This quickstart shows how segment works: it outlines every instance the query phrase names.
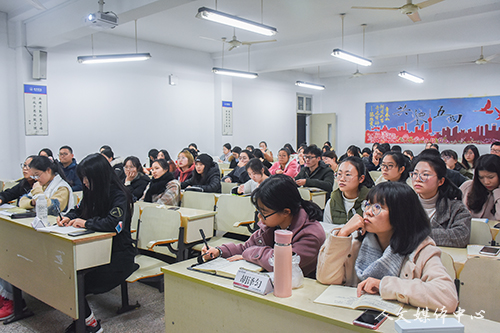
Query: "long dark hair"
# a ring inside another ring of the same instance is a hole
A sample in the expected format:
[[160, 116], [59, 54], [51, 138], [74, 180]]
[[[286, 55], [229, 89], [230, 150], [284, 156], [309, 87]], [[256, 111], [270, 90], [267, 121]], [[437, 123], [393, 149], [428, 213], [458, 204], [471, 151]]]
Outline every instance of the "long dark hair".
[[451, 200], [455, 199], [460, 200], [462, 199], [462, 193], [458, 187], [446, 177], [447, 169], [445, 162], [438, 156], [440, 156], [439, 152], [432, 149], [428, 149], [429, 151], [432, 150], [436, 151], [435, 155], [428, 153], [421, 153], [415, 160], [413, 164], [415, 168], [419, 162], [427, 162], [436, 173], [438, 179], [445, 179], [444, 183], [438, 187], [438, 199], [436, 205], [439, 205], [440, 201], [446, 198]]
[[[486, 154], [478, 158], [476, 163], [476, 167], [474, 173], [473, 184], [471, 190], [467, 196], [467, 205], [470, 210], [474, 212], [480, 212], [483, 206], [486, 202], [489, 192], [487, 188], [480, 182], [479, 175], [479, 171], [486, 171], [496, 173], [498, 178], [500, 179], [500, 157], [496, 155], [492, 154]], [[492, 210], [493, 215], [496, 214]], [[492, 208], [495, 210], [495, 207]]]
[[171, 159], [171, 158], [167, 150], [163, 149], [159, 150], [159, 152], [161, 152], [164, 156], [167, 161], [170, 161]]
[[53, 159], [53, 154], [51, 150], [52, 149], [46, 148], [44, 148], [40, 150], [38, 154], [40, 156], [41, 156], [40, 153], [43, 152], [47, 154], [49, 156], [47, 157], [52, 157]]
[[356, 169], [358, 173], [358, 177], [360, 177], [364, 175], [365, 177], [363, 182], [359, 184], [358, 189], [361, 189], [362, 186], [367, 186], [365, 187], [370, 188], [375, 185], [374, 182], [369, 173], [366, 169], [365, 165], [360, 157], [356, 156], [350, 156], [345, 159], [340, 163], [342, 164], [348, 162], [353, 165]]
[[124, 186], [105, 157], [100, 154], [96, 153], [87, 156], [77, 165], [77, 175], [83, 181], [86, 177], [90, 188], [83, 186], [83, 198], [80, 205], [82, 212], [82, 219], [88, 219], [97, 216], [102, 217], [106, 217], [109, 213], [112, 200], [110, 191], [112, 186], [119, 188], [127, 198], [129, 212], [124, 212], [126, 219], [124, 222], [126, 226], [130, 225], [131, 218], [133, 210], [132, 201], [132, 197], [130, 193]]
[[387, 156], [391, 156], [395, 163], [398, 168], [404, 167], [404, 169], [398, 181], [398, 182], [402, 182], [404, 183], [408, 179], [411, 165], [408, 157], [399, 152], [392, 151], [388, 151], [390, 152], [387, 152], [383, 155], [382, 160]]
[[390, 245], [394, 252], [404, 255], [412, 253], [418, 246], [431, 232], [431, 226], [427, 214], [423, 208], [416, 193], [413, 189], [406, 184], [398, 182], [385, 182], [379, 184], [369, 191], [366, 200], [372, 204], [376, 203], [387, 206], [389, 213], [389, 217], [390, 223], [393, 229], [393, 234], [390, 240]]
[[55, 176], [55, 175], [59, 175], [63, 180], [67, 182], [67, 179], [60, 165], [57, 161], [53, 161], [47, 157], [45, 156], [34, 156], [31, 161], [29, 167], [32, 168], [39, 170], [44, 172], [50, 169], [52, 174]]
[[[157, 159], [158, 151], [157, 149], [153, 148], [148, 153], [149, 167], [151, 167], [153, 162], [153, 161]], [[153, 157], [153, 159], [150, 158]]]
[[283, 148], [284, 148], [288, 149], [289, 153], [290, 156], [290, 154], [294, 154], [296, 153], [291, 144], [290, 143], [286, 143]]
[[202, 174], [199, 174], [196, 169], [197, 168], [194, 169], [191, 178], [192, 176], [192, 181], [193, 185], [206, 185], [207, 180], [209, 171], [212, 168], [213, 164], [213, 160], [211, 156], [207, 154], [201, 154], [197, 157], [197, 161], [194, 162], [197, 163], [201, 163], [205, 166]]
[[318, 205], [310, 201], [303, 200], [299, 192], [296, 184], [292, 177], [282, 174], [272, 175], [261, 183], [253, 192], [251, 196], [251, 201], [258, 210], [261, 210], [259, 203], [274, 211], [281, 212], [286, 208], [290, 209], [292, 215], [294, 216], [299, 213], [300, 207], [304, 209], [308, 215], [310, 220], [322, 220], [322, 211]]
[[129, 160], [135, 168], [136, 168], [138, 173], [141, 174], [143, 173], [143, 169], [141, 164], [139, 158], [135, 156], [129, 156], [124, 160], [123, 165], [124, 167]]
[[[474, 168], [480, 155], [480, 154], [477, 147], [474, 145], [468, 145], [463, 149], [462, 162], [463, 166], [468, 170]], [[472, 150], [472, 151], [474, 154], [474, 160], [471, 166], [465, 158], [465, 154], [468, 150]]]

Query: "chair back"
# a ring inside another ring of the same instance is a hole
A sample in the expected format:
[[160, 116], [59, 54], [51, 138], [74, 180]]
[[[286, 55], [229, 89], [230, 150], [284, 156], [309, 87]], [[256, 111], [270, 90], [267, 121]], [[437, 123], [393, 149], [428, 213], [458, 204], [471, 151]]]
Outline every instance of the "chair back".
[[223, 181], [221, 181], [221, 193], [224, 194], [230, 194], [232, 189], [233, 188], [238, 186], [241, 184], [235, 183], [227, 183]]
[[220, 195], [217, 202], [216, 209], [217, 214], [216, 217], [216, 229], [223, 232], [229, 232], [244, 235], [252, 235], [245, 226], [234, 227], [235, 223], [251, 221], [254, 221], [255, 217], [255, 208], [251, 202], [251, 197], [244, 197], [229, 195]]
[[442, 252], [441, 253], [441, 260], [447, 272], [454, 281], [456, 278], [456, 273], [454, 265], [454, 261], [452, 257], [448, 253]]
[[179, 231], [181, 224], [181, 216], [179, 212], [165, 208], [160, 208], [147, 206], [143, 208], [141, 215], [140, 232], [137, 238], [137, 247], [141, 249], [151, 250], [155, 245], [162, 244], [173, 243], [178, 241]]
[[204, 210], [213, 211], [215, 210], [215, 205], [216, 201], [214, 193], [210, 193], [191, 191], [185, 191], [183, 194], [181, 206], [182, 207], [192, 208]]
[[492, 236], [489, 225], [483, 221], [472, 219], [471, 222], [471, 231], [469, 244], [484, 245], [490, 245], [492, 240]]
[[483, 314], [486, 319], [497, 321], [500, 316], [500, 307], [497, 305], [500, 298], [500, 288], [498, 288], [498, 276], [500, 276], [500, 260], [488, 258], [482, 258], [476, 257], [470, 258], [466, 261], [463, 269], [460, 274], [460, 280], [461, 284], [459, 298], [461, 308], [466, 310], [467, 314], [473, 314], [478, 313], [483, 310]]

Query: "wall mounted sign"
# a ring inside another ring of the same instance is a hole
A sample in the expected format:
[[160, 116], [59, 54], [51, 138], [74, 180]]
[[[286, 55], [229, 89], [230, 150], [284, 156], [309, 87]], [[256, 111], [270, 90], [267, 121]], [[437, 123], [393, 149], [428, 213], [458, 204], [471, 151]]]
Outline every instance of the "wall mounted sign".
[[366, 103], [365, 143], [385, 142], [393, 144], [414, 143], [425, 143], [430, 142], [450, 144], [463, 144], [468, 143], [489, 144], [500, 139], [500, 96], [489, 96], [485, 97], [403, 101], [390, 102]]
[[25, 135], [30, 136], [39, 136], [48, 135], [48, 120], [47, 97], [47, 87], [40, 85], [33, 85], [25, 84], [24, 89], [25, 122]]
[[233, 128], [232, 115], [233, 111], [232, 102], [230, 101], [223, 101], [222, 104], [222, 135], [224, 135], [228, 136], [233, 135]]

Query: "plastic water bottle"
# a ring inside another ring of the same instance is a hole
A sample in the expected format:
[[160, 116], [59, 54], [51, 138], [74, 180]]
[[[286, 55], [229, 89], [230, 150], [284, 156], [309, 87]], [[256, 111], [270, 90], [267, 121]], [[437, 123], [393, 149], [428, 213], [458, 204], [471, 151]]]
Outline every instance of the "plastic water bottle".
[[45, 194], [39, 194], [36, 200], [36, 204], [35, 208], [36, 212], [36, 217], [40, 220], [42, 221], [45, 226], [49, 226], [48, 219], [48, 213], [47, 202]]
[[276, 230], [275, 233], [274, 260], [274, 296], [283, 298], [292, 296], [292, 249], [291, 242], [293, 234], [291, 231], [285, 230]]

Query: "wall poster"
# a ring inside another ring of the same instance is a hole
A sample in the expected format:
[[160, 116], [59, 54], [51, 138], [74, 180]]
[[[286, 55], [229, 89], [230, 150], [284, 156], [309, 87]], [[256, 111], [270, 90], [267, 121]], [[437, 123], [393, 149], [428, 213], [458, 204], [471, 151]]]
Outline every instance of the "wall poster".
[[366, 103], [365, 143], [384, 142], [394, 144], [417, 143], [425, 143], [430, 142], [450, 144], [463, 144], [467, 143], [490, 144], [495, 141], [500, 141], [500, 96], [488, 96], [484, 97], [402, 101], [390, 102]]
[[29, 136], [44, 135], [48, 135], [48, 120], [47, 97], [47, 86], [24, 84], [24, 97], [25, 119], [25, 135]]

